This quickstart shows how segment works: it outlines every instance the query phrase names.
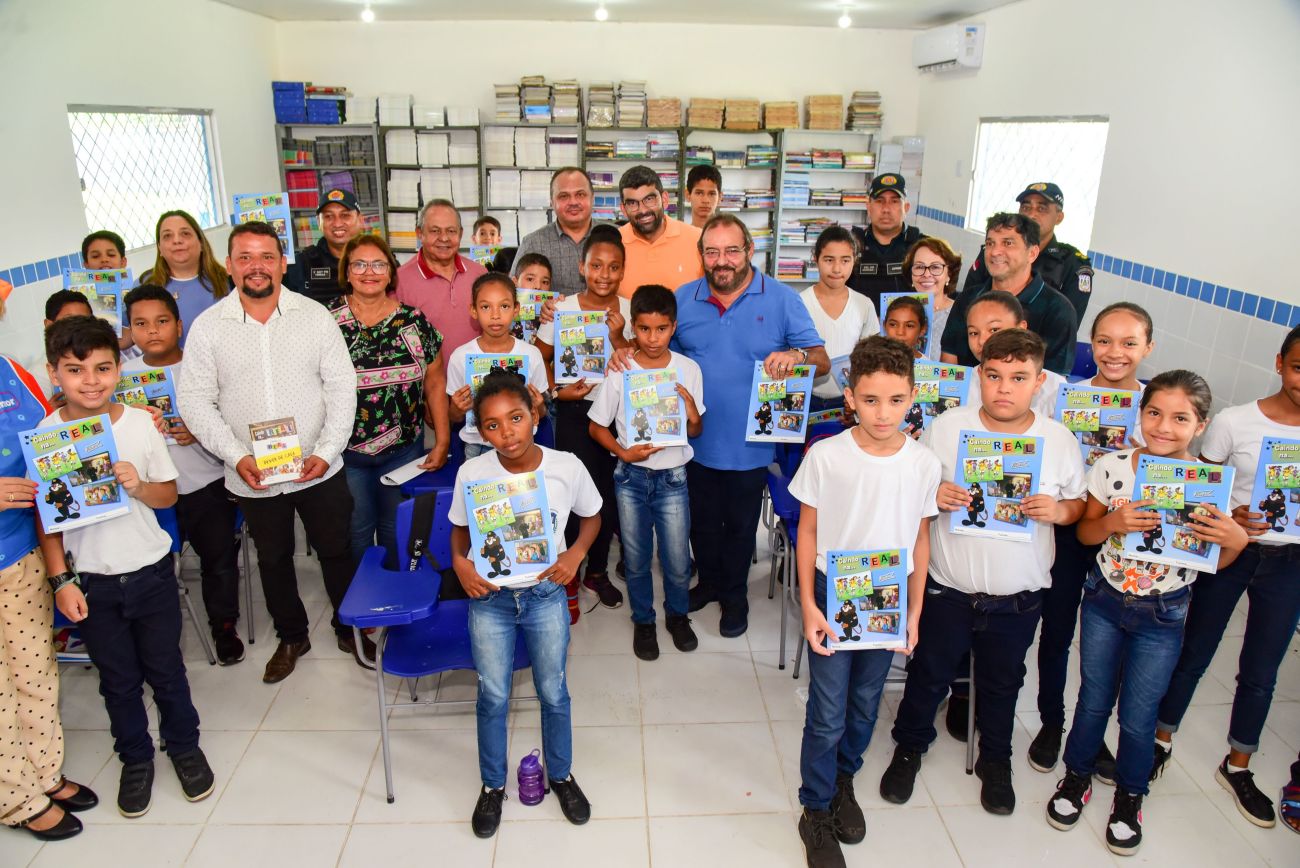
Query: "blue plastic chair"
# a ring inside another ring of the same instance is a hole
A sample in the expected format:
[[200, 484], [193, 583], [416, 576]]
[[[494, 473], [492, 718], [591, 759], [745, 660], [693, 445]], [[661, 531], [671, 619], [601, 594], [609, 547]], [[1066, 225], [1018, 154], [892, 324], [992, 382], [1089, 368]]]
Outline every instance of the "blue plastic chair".
[[180, 597], [210, 665], [216, 665], [217, 661], [210, 641], [202, 623], [199, 619], [188, 589], [181, 577], [181, 555], [184, 544], [174, 506], [164, 509], [155, 509], [154, 513], [159, 525], [171, 537], [174, 572]]
[[1095, 376], [1097, 372], [1097, 366], [1093, 354], [1091, 343], [1079, 341], [1076, 345], [1076, 354], [1072, 371], [1069, 380], [1073, 382]]
[[[769, 599], [774, 596], [779, 570], [782, 584], [779, 654], [778, 666], [781, 670], [785, 669], [788, 608], [792, 600], [798, 605], [793, 589], [796, 582], [795, 549], [800, 511], [800, 504], [789, 492], [790, 476], [775, 462], [768, 467], [767, 490], [770, 498], [773, 521], [771, 544], [769, 580]], [[793, 677], [798, 678], [799, 664], [802, 653], [802, 643], [800, 643]]]

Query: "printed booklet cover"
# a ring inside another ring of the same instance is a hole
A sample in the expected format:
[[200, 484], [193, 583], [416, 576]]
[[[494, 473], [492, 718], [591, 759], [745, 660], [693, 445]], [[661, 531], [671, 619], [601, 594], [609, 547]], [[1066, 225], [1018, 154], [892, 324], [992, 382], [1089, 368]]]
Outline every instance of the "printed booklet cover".
[[[526, 355], [513, 354], [470, 353], [465, 356], [465, 381], [471, 391], [471, 395], [475, 395], [488, 373], [497, 368], [511, 371], [519, 376], [526, 384], [529, 372], [529, 363]], [[466, 414], [465, 424], [472, 426], [476, 425], [472, 410]]]
[[280, 240], [287, 262], [291, 264], [295, 262], [292, 227], [292, 216], [287, 196], [283, 191], [273, 193], [237, 194], [233, 196], [233, 209], [231, 215], [232, 227], [248, 222], [264, 222], [270, 225]]
[[827, 553], [826, 618], [834, 631], [826, 647], [838, 650], [903, 649], [907, 644], [907, 583], [909, 560], [907, 548], [876, 551], [832, 551]]
[[302, 475], [305, 458], [296, 429], [296, 420], [291, 417], [249, 424], [253, 456], [261, 473], [261, 484], [270, 485], [293, 481]]
[[558, 556], [546, 494], [544, 471], [536, 471], [492, 479], [465, 482], [463, 491], [469, 523], [471, 557], [480, 576], [500, 587], [536, 584], [539, 576], [554, 564]]
[[1140, 392], [1099, 388], [1080, 384], [1062, 383], [1058, 388], [1053, 417], [1071, 431], [1078, 440], [1085, 465], [1091, 467], [1102, 455], [1127, 447], [1129, 439], [1137, 426]]
[[922, 357], [933, 358], [932, 349], [934, 344], [940, 336], [933, 335], [931, 325], [934, 321], [934, 308], [933, 297], [927, 293], [884, 292], [880, 294], [879, 309], [879, 319], [882, 335], [888, 335], [887, 324], [887, 313], [890, 305], [899, 297], [911, 297], [916, 299], [924, 306], [927, 324], [914, 347], [914, 352], [919, 352]]
[[838, 388], [843, 389], [849, 388], [850, 358], [848, 354], [830, 359], [830, 372]]
[[905, 433], [917, 440], [939, 414], [968, 404], [974, 376], [972, 367], [917, 360], [914, 364], [914, 378], [917, 389], [916, 401], [909, 409], [900, 427]]
[[748, 412], [748, 417], [751, 421], [746, 430], [746, 440], [750, 442], [804, 442], [807, 430], [809, 406], [814, 376], [814, 367], [806, 365], [793, 366], [790, 377], [782, 379], [770, 379], [764, 371], [763, 361], [755, 360]]
[[1234, 475], [1231, 467], [1140, 455], [1134, 485], [1134, 499], [1155, 501], [1150, 508], [1161, 513], [1161, 524], [1149, 532], [1132, 532], [1125, 535], [1122, 556], [1210, 573], [1216, 572], [1220, 546], [1204, 542], [1195, 536], [1188, 524], [1190, 518], [1202, 512], [1201, 504], [1208, 503], [1227, 513]]
[[535, 338], [540, 320], [541, 312], [546, 301], [558, 298], [558, 293], [546, 290], [520, 288], [516, 290], [518, 305], [518, 311], [512, 329], [514, 336], [529, 343], [535, 343]]
[[820, 411], [816, 411], [809, 414], [808, 424], [810, 429], [819, 424], [830, 422], [838, 422], [843, 423], [845, 416], [845, 411], [843, 407], [837, 407]]
[[1261, 445], [1260, 456], [1251, 497], [1250, 511], [1261, 513], [1271, 528], [1258, 539], [1289, 543], [1300, 542], [1300, 473], [1300, 440], [1264, 437]]
[[62, 273], [64, 289], [80, 293], [86, 297], [95, 316], [104, 320], [114, 327], [115, 332], [121, 336], [126, 318], [123, 300], [125, 295], [133, 286], [133, 278], [130, 269], [108, 269], [100, 270], [65, 268]]
[[495, 245], [471, 245], [469, 248], [469, 258], [479, 264], [490, 269], [495, 258], [502, 248], [501, 244]]
[[[169, 366], [132, 372], [123, 372], [113, 395], [113, 400], [124, 405], [137, 406], [145, 408], [154, 407], [161, 412], [169, 428], [181, 419], [177, 409], [176, 387], [173, 372]], [[175, 439], [169, 434], [164, 438], [168, 444], [175, 444]]]
[[560, 384], [572, 383], [584, 379], [590, 382], [603, 381], [611, 352], [605, 311], [556, 311], [554, 327], [558, 337], [555, 346], [555, 383]]
[[1032, 436], [1007, 436], [984, 431], [966, 431], [959, 433], [955, 483], [967, 489], [972, 499], [967, 508], [951, 513], [950, 528], [953, 533], [1017, 541], [1031, 541], [1035, 532], [1035, 524], [1020, 510], [1023, 498], [1038, 493], [1041, 475], [1043, 438]]
[[37, 482], [36, 505], [45, 533], [51, 533], [72, 530], [123, 515], [130, 511], [130, 499], [117, 481], [113, 469], [118, 457], [109, 415], [103, 414], [66, 423], [59, 423], [21, 432], [20, 439], [29, 477]]
[[687, 444], [686, 416], [682, 400], [676, 389], [678, 382], [677, 369], [670, 367], [650, 370], [628, 370], [623, 373], [623, 415], [626, 428], [624, 446], [629, 448], [643, 442], [655, 446], [682, 446]]

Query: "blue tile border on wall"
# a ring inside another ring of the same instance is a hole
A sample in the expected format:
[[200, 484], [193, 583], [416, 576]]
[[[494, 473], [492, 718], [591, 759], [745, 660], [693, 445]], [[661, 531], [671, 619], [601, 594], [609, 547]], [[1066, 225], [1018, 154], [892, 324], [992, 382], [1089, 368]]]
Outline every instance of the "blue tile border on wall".
[[16, 289], [27, 284], [49, 279], [59, 279], [64, 268], [83, 268], [80, 249], [69, 254], [16, 266], [12, 266], [7, 269], [0, 269], [0, 279], [8, 282]]
[[[1294, 305], [1245, 291], [1217, 285], [1184, 275], [1124, 259], [1090, 249], [1087, 253], [1095, 270], [1138, 282], [1257, 319], [1290, 328], [1300, 325], [1300, 305]], [[916, 215], [964, 229], [966, 222], [964, 216], [918, 204]]]

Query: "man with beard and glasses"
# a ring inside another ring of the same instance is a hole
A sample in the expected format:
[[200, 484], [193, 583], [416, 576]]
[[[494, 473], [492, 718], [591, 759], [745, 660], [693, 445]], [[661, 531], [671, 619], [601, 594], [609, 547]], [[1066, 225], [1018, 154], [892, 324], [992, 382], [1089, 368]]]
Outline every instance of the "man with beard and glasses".
[[752, 268], [753, 240], [746, 225], [734, 215], [720, 212], [704, 225], [698, 245], [705, 276], [677, 288], [678, 320], [672, 347], [700, 364], [709, 416], [699, 437], [690, 438], [695, 457], [687, 466], [691, 525], [690, 536], [700, 580], [690, 593], [691, 612], [717, 601], [721, 606], [720, 634], [732, 639], [746, 632], [748, 613], [747, 584], [768, 465], [774, 460], [773, 444], [746, 442], [747, 409], [755, 361], [763, 361], [769, 377], [786, 377], [796, 365], [813, 365], [818, 375], [829, 371], [829, 360], [809, 312], [793, 290]]
[[[301, 517], [308, 539], [320, 562], [324, 583], [334, 610], [332, 622], [340, 649], [362, 660], [350, 630], [339, 623], [336, 613], [351, 581], [350, 525], [353, 502], [346, 482], [341, 455], [348, 442], [356, 410], [357, 376], [341, 332], [327, 308], [281, 286], [286, 264], [278, 237], [267, 223], [251, 222], [234, 227], [229, 234], [227, 267], [237, 289], [202, 313], [191, 327], [178, 399], [191, 433], [225, 464], [225, 486], [238, 500], [255, 543], [266, 601], [280, 643], [265, 668], [263, 681], [274, 684], [291, 674], [299, 657], [310, 650], [309, 619], [298, 593], [294, 562], [294, 513]], [[271, 473], [254, 459], [253, 428], [268, 436], [259, 442], [281, 444], [281, 450], [299, 446], [300, 473], [292, 480], [267, 484], [261, 480]]]
[[630, 299], [639, 286], [655, 284], [674, 288], [704, 275], [698, 252], [700, 229], [668, 216], [665, 212], [666, 201], [662, 181], [654, 170], [646, 166], [635, 166], [624, 172], [619, 182], [622, 209], [629, 222], [620, 228], [626, 255], [620, 295]]

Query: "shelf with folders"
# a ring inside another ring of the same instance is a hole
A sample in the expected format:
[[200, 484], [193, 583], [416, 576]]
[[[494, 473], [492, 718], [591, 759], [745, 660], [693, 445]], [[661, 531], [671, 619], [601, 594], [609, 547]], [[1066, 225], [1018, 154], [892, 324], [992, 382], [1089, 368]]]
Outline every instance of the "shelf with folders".
[[434, 127], [380, 126], [380, 160], [385, 186], [385, 222], [389, 243], [395, 251], [413, 252], [418, 249], [417, 224], [419, 208], [433, 199], [445, 199], [453, 202], [460, 213], [467, 241], [469, 227], [480, 214], [482, 204], [479, 150], [479, 128], [475, 126]]
[[323, 124], [294, 123], [276, 125], [279, 175], [282, 189], [287, 193], [292, 216], [295, 247], [299, 249], [316, 243], [321, 237], [316, 212], [324, 193], [333, 188], [348, 189], [355, 195], [369, 231], [384, 232], [384, 204], [380, 165], [380, 146], [377, 126], [367, 124]]
[[496, 218], [501, 224], [502, 246], [516, 246], [521, 238], [550, 221], [550, 180], [555, 169], [567, 166], [582, 166], [583, 127], [570, 124], [507, 123], [487, 123], [480, 126], [480, 174], [484, 214]]
[[682, 145], [681, 129], [676, 127], [623, 127], [589, 128], [585, 130], [582, 164], [591, 177], [594, 191], [593, 214], [596, 219], [607, 220], [621, 219], [619, 179], [626, 170], [637, 165], [644, 165], [657, 172], [665, 190], [665, 211], [676, 218], [681, 215], [682, 183], [680, 164]]
[[[685, 181], [691, 168], [698, 165], [711, 165], [718, 169], [723, 180], [718, 210], [737, 214], [749, 228], [755, 243], [754, 267], [775, 276], [774, 239], [778, 201], [780, 161], [780, 133], [776, 130], [734, 130], [687, 127], [682, 129], [682, 157], [679, 171], [684, 195]], [[685, 201], [680, 218], [687, 222], [691, 221], [689, 201]]]

